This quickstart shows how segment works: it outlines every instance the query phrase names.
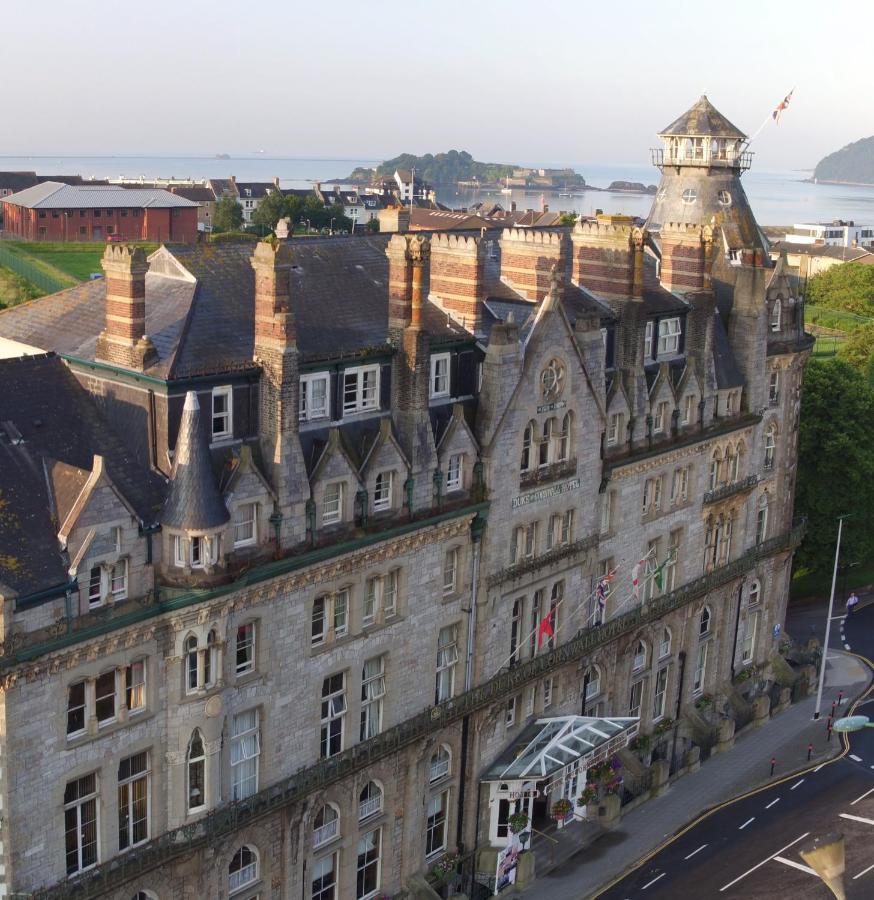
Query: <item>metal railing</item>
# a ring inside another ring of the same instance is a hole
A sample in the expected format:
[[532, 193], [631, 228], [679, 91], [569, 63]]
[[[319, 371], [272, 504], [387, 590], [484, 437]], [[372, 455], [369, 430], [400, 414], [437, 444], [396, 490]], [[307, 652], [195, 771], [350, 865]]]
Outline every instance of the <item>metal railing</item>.
[[587, 551], [599, 545], [601, 535], [593, 534], [565, 546], [558, 547], [539, 555], [524, 559], [489, 576], [487, 582], [489, 588], [494, 587], [508, 580], [517, 579], [565, 559]]
[[359, 803], [358, 820], [360, 822], [380, 812], [382, 808], [382, 796], [377, 796]]
[[313, 847], [316, 849], [333, 839], [337, 835], [338, 829], [338, 819], [333, 819], [314, 829], [313, 834]]
[[52, 276], [39, 268], [9, 248], [0, 244], [0, 263], [28, 281], [44, 293], [49, 294], [64, 290], [72, 286], [77, 282], [72, 278], [68, 281], [63, 281]]
[[431, 707], [372, 738], [287, 777], [247, 798], [214, 810], [195, 823], [183, 825], [102, 864], [77, 877], [34, 892], [32, 900], [61, 900], [101, 896], [129, 881], [200, 848], [216, 845], [220, 840], [244, 826], [284, 808], [391, 755], [427, 735], [439, 731], [469, 715], [517, 693], [522, 687], [569, 663], [576, 662], [598, 648], [673, 611], [748, 572], [762, 559], [795, 548], [803, 537], [805, 525], [803, 521], [784, 534], [754, 546], [737, 559], [677, 589], [577, 635], [555, 649], [502, 672], [469, 691], [438, 706]]
[[703, 499], [704, 505], [717, 502], [734, 495], [752, 489], [758, 482], [759, 478], [757, 474], [752, 474], [741, 480], [721, 486], [721, 487], [705, 492]]
[[728, 152], [714, 156], [700, 152], [690, 156], [679, 152], [675, 153], [666, 152], [663, 148], [651, 148], [651, 161], [655, 167], [672, 166], [730, 168], [745, 171], [751, 167], [752, 163], [753, 152], [745, 151], [740, 153]]

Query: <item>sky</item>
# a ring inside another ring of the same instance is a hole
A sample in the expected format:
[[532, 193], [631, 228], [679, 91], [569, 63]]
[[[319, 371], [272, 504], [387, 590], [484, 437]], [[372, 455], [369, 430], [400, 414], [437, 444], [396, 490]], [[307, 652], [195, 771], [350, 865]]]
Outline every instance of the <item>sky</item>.
[[792, 87], [796, 93], [778, 126], [768, 123], [753, 143], [757, 168], [790, 169], [813, 167], [823, 155], [874, 132], [874, 105], [867, 100], [863, 69], [870, 55], [870, 28], [854, 27], [866, 5], [848, 0], [733, 0], [727, 3], [686, 0], [625, 0], [621, 2], [482, 0], [257, 0], [149, 0], [148, 4], [101, 0], [4, 0], [4, 41], [0, 111], [0, 155], [248, 155], [262, 149], [270, 156], [380, 160], [404, 152], [423, 153], [465, 148], [479, 160], [528, 164], [647, 164], [656, 133], [689, 107], [702, 92], [741, 129], [752, 135]]

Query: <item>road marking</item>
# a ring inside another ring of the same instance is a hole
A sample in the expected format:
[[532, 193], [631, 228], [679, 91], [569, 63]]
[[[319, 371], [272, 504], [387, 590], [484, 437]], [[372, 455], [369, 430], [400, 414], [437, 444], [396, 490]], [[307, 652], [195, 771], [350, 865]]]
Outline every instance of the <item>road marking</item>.
[[819, 771], [825, 764], [826, 763], [823, 763], [814, 768], [813, 773], [815, 773]]
[[848, 651], [852, 650], [851, 649], [851, 646], [847, 643], [844, 643], [844, 649]]
[[739, 826], [738, 830], [742, 830], [755, 820], [755, 817], [752, 817], [746, 821], [743, 825]]
[[866, 818], [849, 814], [841, 813], [840, 812], [839, 816], [846, 819], [860, 822], [865, 824], [874, 825], [874, 819]]
[[704, 844], [688, 855], [683, 859], [687, 860], [691, 858], [702, 850], [708, 846], [708, 844]]
[[856, 755], [850, 753], [849, 758], [857, 762], [862, 762], [862, 758]]
[[853, 880], [857, 879], [864, 875], [873, 869], [874, 869], [874, 864], [871, 865], [853, 877]]
[[802, 778], [797, 782], [789, 789], [793, 791], [803, 783], [805, 779]]
[[799, 842], [808, 837], [810, 833], [806, 832], [782, 848], [753, 867], [749, 869], [727, 884], [720, 888], [720, 892], [723, 892], [768, 862]]
[[773, 800], [768, 804], [766, 805], [765, 809], [769, 809], [770, 808], [774, 805], [779, 802], [780, 798], [778, 797]]
[[859, 802], [872, 793], [874, 793], [874, 788], [871, 788], [866, 792], [855, 800], [851, 802], [851, 806]]
[[640, 889], [645, 890], [649, 887], [654, 884], [666, 875], [668, 873], [664, 872], [658, 876], [654, 879], [649, 882]]
[[832, 615], [831, 620], [839, 620], [844, 621], [845, 617], [844, 615], [839, 615], [837, 616], [833, 616]]
[[810, 867], [786, 858], [777, 855], [773, 860], [818, 877], [816, 871]]

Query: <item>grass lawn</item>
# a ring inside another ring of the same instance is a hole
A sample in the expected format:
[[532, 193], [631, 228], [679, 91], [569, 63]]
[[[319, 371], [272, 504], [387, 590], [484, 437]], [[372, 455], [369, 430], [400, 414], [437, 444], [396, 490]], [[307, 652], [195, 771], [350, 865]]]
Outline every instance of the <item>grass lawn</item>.
[[33, 285], [14, 272], [7, 268], [0, 266], [0, 309], [7, 308], [40, 296], [42, 292]]
[[[92, 272], [102, 272], [100, 262], [107, 244], [99, 243], [27, 242], [6, 242], [9, 248], [55, 277], [72, 282], [86, 281]], [[141, 245], [147, 255], [157, 249], [157, 244], [150, 243]]]
[[[791, 599], [798, 600], [815, 597], [828, 597], [831, 588], [832, 570], [825, 572], [810, 573], [804, 570], [800, 570], [794, 574], [791, 584]], [[835, 592], [842, 594], [845, 586], [847, 590], [865, 587], [874, 583], [874, 561], [850, 568], [846, 575], [846, 586], [844, 583], [844, 575], [839, 573]]]

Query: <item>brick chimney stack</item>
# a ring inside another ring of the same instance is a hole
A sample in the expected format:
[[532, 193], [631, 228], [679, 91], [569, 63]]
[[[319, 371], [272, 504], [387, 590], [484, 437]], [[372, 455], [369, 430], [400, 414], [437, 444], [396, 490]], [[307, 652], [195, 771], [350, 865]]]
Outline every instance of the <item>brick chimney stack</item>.
[[484, 276], [486, 243], [481, 237], [450, 234], [434, 234], [431, 247], [430, 282], [430, 299], [452, 318], [467, 329], [476, 333], [481, 330], [485, 297], [485, 280]]
[[662, 286], [668, 290], [682, 293], [702, 290], [709, 286], [709, 252], [712, 246], [712, 230], [707, 226], [690, 225], [683, 223], [666, 223], [661, 230], [661, 254], [660, 279]]
[[400, 234], [394, 234], [390, 240], [385, 251], [389, 261], [388, 290], [389, 311], [388, 316], [390, 335], [396, 335], [410, 324], [411, 318], [412, 270], [409, 248], [410, 237]]
[[108, 244], [101, 262], [106, 278], [106, 311], [105, 326], [97, 340], [96, 359], [135, 370], [142, 371], [158, 357], [150, 338], [145, 334], [145, 277], [149, 267], [142, 248], [119, 244]]
[[[501, 250], [501, 278], [529, 300], [541, 302], [549, 292], [553, 265], [561, 273], [565, 272], [568, 249], [566, 236], [561, 233], [520, 228], [505, 229], [500, 240]], [[559, 294], [564, 292], [563, 280], [559, 288]]]
[[641, 298], [643, 286], [643, 251], [645, 236], [642, 230], [633, 226], [633, 218], [624, 216], [598, 216], [595, 222], [578, 222], [572, 234], [572, 281], [607, 299]]
[[275, 242], [258, 242], [251, 260], [255, 284], [255, 334], [254, 359], [261, 365], [259, 421], [262, 455], [277, 498], [277, 511], [282, 517], [280, 528], [280, 547], [287, 547], [303, 541], [305, 534], [304, 504], [309, 497], [309, 485], [298, 434], [299, 379], [295, 322], [290, 307], [290, 270], [292, 263], [291, 251], [285, 243]]

